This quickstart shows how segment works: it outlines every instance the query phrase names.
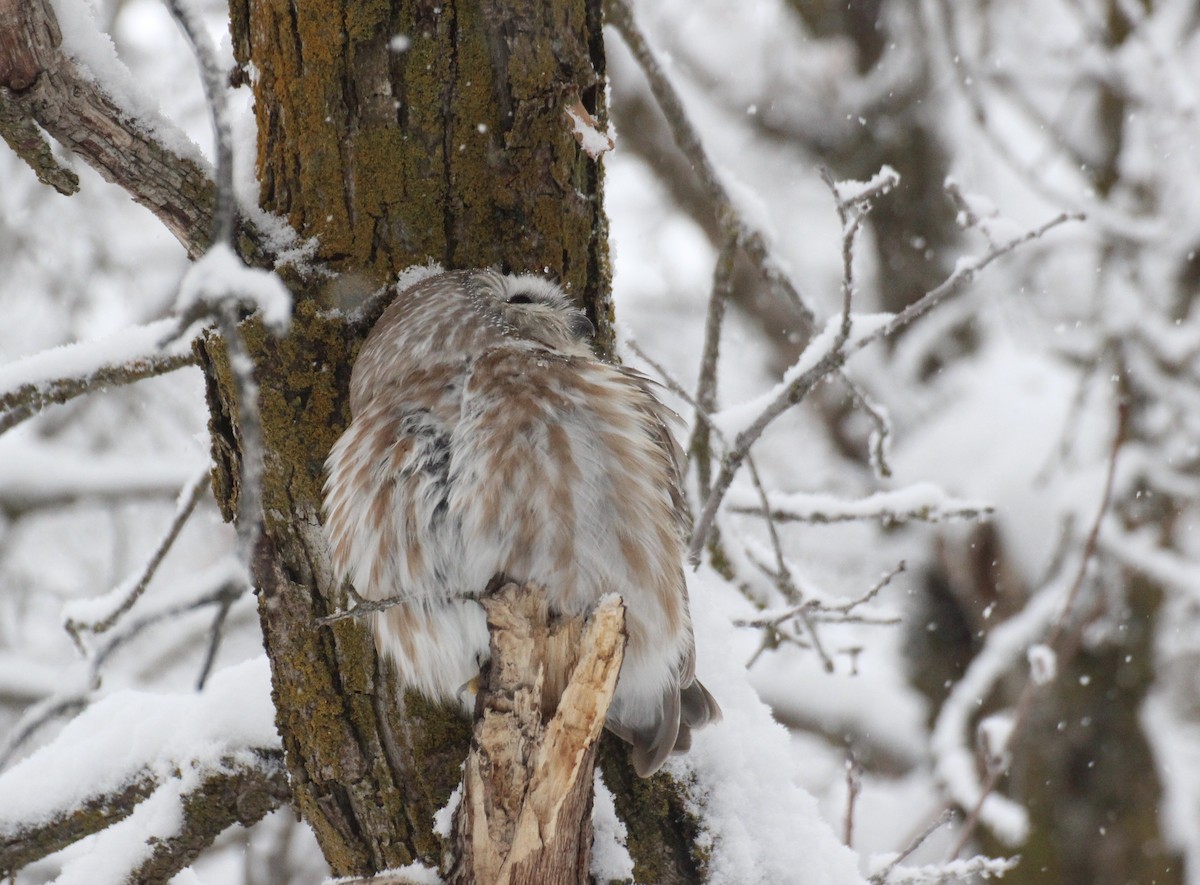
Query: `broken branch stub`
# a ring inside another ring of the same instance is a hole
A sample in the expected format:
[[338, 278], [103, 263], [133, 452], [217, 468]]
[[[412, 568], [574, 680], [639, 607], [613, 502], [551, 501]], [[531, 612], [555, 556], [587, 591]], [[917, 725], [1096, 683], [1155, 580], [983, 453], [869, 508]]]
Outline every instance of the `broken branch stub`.
[[491, 662], [477, 704], [478, 714], [470, 753], [464, 768], [463, 796], [455, 817], [455, 840], [460, 852], [449, 871], [448, 882], [455, 884], [519, 885], [523, 883], [587, 883], [592, 839], [591, 814], [595, 752], [616, 684], [625, 648], [624, 605], [616, 595], [603, 600], [587, 621], [550, 616], [543, 592], [535, 585], [507, 584], [483, 600], [491, 636]]

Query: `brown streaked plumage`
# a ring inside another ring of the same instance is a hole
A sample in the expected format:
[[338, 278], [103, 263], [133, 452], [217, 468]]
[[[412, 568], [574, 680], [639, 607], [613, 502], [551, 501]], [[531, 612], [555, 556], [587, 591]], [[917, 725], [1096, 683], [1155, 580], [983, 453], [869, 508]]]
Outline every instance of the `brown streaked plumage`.
[[587, 613], [605, 593], [619, 593], [627, 606], [628, 646], [607, 726], [633, 745], [634, 764], [642, 776], [655, 772], [670, 752], [690, 745], [690, 730], [720, 718], [718, 705], [694, 676], [694, 646], [681, 560], [686, 519], [681, 490], [681, 451], [667, 427], [674, 416], [656, 399], [648, 378], [594, 358], [585, 342], [590, 325], [556, 285], [537, 277], [504, 275], [491, 271], [460, 271], [431, 276], [402, 291], [368, 336], [353, 371], [350, 395], [352, 422], [327, 459], [326, 528], [336, 569], [368, 600], [402, 596], [411, 600], [372, 616], [377, 647], [396, 664], [402, 682], [434, 697], [456, 697], [477, 673], [489, 647], [485, 619], [476, 598], [496, 575], [545, 586], [551, 610], [570, 615]]

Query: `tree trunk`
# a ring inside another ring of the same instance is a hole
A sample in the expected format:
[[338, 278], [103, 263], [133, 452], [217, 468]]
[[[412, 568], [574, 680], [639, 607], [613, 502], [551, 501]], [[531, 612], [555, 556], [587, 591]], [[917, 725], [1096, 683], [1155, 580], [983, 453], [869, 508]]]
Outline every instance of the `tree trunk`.
[[[362, 876], [415, 861], [438, 867], [446, 848], [433, 833], [433, 818], [458, 784], [471, 728], [457, 711], [399, 691], [356, 618], [318, 627], [317, 619], [345, 606], [345, 595], [332, 579], [319, 526], [324, 459], [347, 421], [347, 384], [356, 351], [382, 305], [353, 320], [337, 308], [355, 307], [408, 266], [436, 261], [448, 268], [495, 266], [504, 270], [545, 272], [560, 279], [597, 325], [597, 350], [610, 355], [613, 337], [601, 166], [578, 147], [565, 109], [578, 102], [604, 120], [604, 61], [598, 1], [560, 0], [543, 4], [402, 0], [368, 5], [346, 0], [297, 4], [276, 0], [232, 0], [232, 39], [241, 74], [253, 82], [259, 131], [258, 172], [262, 208], [285, 217], [304, 238], [316, 238], [315, 260], [337, 274], [294, 286], [297, 306], [289, 336], [277, 340], [254, 322], [244, 329], [256, 365], [264, 438], [264, 530], [254, 562], [263, 632], [273, 671], [274, 699], [297, 805], [313, 829], [335, 876]], [[214, 335], [200, 345], [212, 417], [217, 495], [229, 518], [237, 511], [240, 434], [226, 354]], [[663, 881], [696, 881], [690, 852], [669, 851], [651, 840], [632, 850], [639, 870], [664, 869]], [[680, 788], [661, 775], [659, 787], [677, 798], [648, 813], [663, 832], [682, 827]]]

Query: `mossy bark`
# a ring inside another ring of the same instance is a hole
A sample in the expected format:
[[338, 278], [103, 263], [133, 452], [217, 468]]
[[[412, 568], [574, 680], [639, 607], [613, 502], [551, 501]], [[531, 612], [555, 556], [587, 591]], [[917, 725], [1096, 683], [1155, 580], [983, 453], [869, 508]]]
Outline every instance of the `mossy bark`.
[[[398, 692], [361, 622], [352, 619], [321, 627], [317, 619], [345, 605], [344, 593], [333, 582], [319, 525], [324, 459], [348, 420], [347, 391], [352, 363], [372, 318], [351, 319], [339, 308], [356, 305], [408, 266], [435, 261], [448, 268], [494, 266], [505, 270], [546, 272], [564, 282], [598, 327], [597, 350], [611, 354], [613, 341], [606, 223], [602, 208], [602, 167], [576, 144], [565, 109], [579, 100], [599, 120], [605, 120], [603, 44], [598, 0], [573, 0], [511, 5], [489, 0], [394, 0], [390, 2], [231, 0], [232, 38], [240, 76], [253, 84], [259, 129], [258, 172], [262, 208], [285, 217], [304, 238], [315, 238], [314, 264], [330, 271], [292, 283], [297, 308], [287, 337], [275, 338], [254, 321], [242, 324], [258, 382], [264, 445], [263, 531], [253, 564], [265, 642], [272, 664], [274, 701], [296, 802], [336, 875], [363, 875], [416, 860], [438, 867], [444, 854], [431, 822], [459, 781], [471, 727], [456, 711]], [[197, 348], [207, 381], [215, 464], [213, 488], [228, 518], [236, 513], [241, 451], [235, 388], [222, 342], [210, 335]], [[672, 869], [674, 854], [648, 839], [635, 850], [640, 864]], [[662, 880], [695, 881], [693, 867]], [[656, 822], [654, 832], [671, 830], [677, 818]]]

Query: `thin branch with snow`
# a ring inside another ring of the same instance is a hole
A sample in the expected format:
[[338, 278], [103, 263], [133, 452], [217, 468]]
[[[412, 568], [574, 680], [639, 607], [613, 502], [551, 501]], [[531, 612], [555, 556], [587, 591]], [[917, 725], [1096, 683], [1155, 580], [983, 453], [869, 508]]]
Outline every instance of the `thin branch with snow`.
[[[646, 37], [637, 25], [627, 0], [606, 0], [606, 21], [617, 29], [645, 76], [651, 91], [669, 126], [675, 143], [700, 181], [711, 206], [724, 241], [732, 241], [753, 263], [775, 296], [795, 307], [805, 331], [812, 332], [816, 329], [816, 315], [776, 257], [766, 234], [746, 220], [729, 193], [690, 119], [676, 90], [657, 59]], [[883, 412], [872, 404], [868, 396], [852, 378], [842, 376], [855, 403], [862, 408], [873, 425], [876, 444], [872, 449], [872, 460], [886, 477], [889, 473], [886, 462], [886, 440], [890, 432]]]
[[884, 885], [893, 871], [926, 842], [935, 832], [948, 824], [955, 817], [952, 809], [946, 808], [911, 840], [904, 850], [893, 858], [883, 867], [876, 872], [872, 874], [869, 881], [874, 885]]
[[[748, 426], [737, 434], [732, 450], [726, 453], [703, 512], [695, 525], [689, 550], [689, 560], [696, 565], [718, 510], [737, 472], [749, 451], [775, 419], [799, 402], [821, 381], [842, 367], [851, 356], [873, 343], [898, 332], [953, 295], [959, 293], [987, 266], [1020, 246], [1040, 238], [1051, 229], [1081, 216], [1063, 213], [1036, 228], [990, 249], [982, 255], [960, 259], [952, 273], [940, 284], [897, 314], [874, 317], [853, 317], [848, 335], [841, 315], [833, 318], [823, 331], [813, 339], [776, 389], [750, 405], [757, 406], [763, 398], [767, 403]], [[860, 333], [853, 327], [863, 325]]]
[[917, 867], [892, 866], [886, 877], [877, 880], [872, 876], [872, 882], [878, 881], [882, 885], [939, 885], [952, 882], [973, 882], [980, 878], [1002, 878], [1004, 874], [1016, 868], [1021, 858], [996, 858], [979, 855], [971, 858]]
[[[993, 506], [987, 502], [952, 498], [939, 487], [929, 483], [917, 483], [905, 488], [878, 492], [859, 499], [845, 499], [825, 494], [771, 492], [768, 496], [767, 515], [779, 522], [798, 522], [816, 524], [830, 524], [853, 521], [878, 520], [887, 525], [914, 521], [937, 522], [956, 520], [977, 520], [989, 518], [994, 512]], [[751, 501], [747, 491], [736, 489], [727, 494], [729, 512], [741, 515], [765, 515], [760, 502]]]
[[188, 341], [180, 340], [161, 350], [157, 345], [173, 323], [167, 320], [128, 328], [103, 339], [79, 342], [40, 352], [0, 368], [0, 434], [8, 430], [52, 404], [60, 404], [82, 395], [168, 373], [198, 363]]
[[[164, 694], [124, 690], [102, 698], [68, 724], [54, 740], [0, 775], [0, 870], [14, 871], [87, 835], [103, 831], [105, 846], [67, 861], [60, 881], [164, 881], [187, 864], [232, 822], [252, 823], [290, 796], [271, 704], [269, 663], [262, 657], [218, 672], [204, 693]], [[108, 870], [96, 866], [99, 859], [122, 868]], [[128, 833], [120, 820], [130, 823]]]

